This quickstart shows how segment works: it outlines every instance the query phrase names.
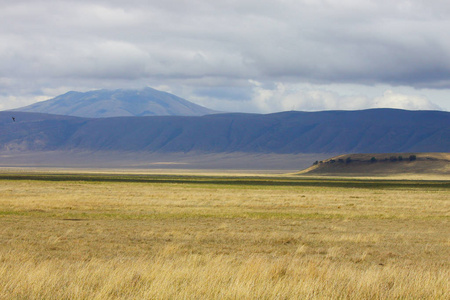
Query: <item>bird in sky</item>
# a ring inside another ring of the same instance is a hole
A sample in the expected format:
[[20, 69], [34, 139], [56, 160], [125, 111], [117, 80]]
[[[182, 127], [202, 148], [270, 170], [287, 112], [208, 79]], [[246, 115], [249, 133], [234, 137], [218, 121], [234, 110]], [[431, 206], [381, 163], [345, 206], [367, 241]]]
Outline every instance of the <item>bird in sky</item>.
[[14, 123], [15, 121], [15, 117], [13, 115], [12, 119]]

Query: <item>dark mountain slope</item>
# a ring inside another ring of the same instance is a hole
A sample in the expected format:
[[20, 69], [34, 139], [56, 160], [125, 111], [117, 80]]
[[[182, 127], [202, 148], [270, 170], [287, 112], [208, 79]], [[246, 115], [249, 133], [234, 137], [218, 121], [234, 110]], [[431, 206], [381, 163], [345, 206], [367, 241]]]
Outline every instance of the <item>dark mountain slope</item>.
[[[85, 123], [85, 119], [73, 117], [33, 113], [9, 112], [0, 112], [0, 150], [25, 151], [39, 151], [43, 150], [64, 148], [68, 138], [74, 134]], [[14, 116], [16, 121], [12, 121], [12, 116]]]
[[408, 111], [388, 109], [374, 109], [361, 111], [291, 112], [264, 115], [252, 114], [221, 114], [198, 117], [172, 117], [168, 116], [148, 117], [129, 117], [94, 119], [89, 119], [21, 113], [16, 113], [16, 122], [11, 121], [11, 112], [0, 112], [1, 131], [0, 136], [0, 149], [45, 150], [137, 151], [162, 152], [202, 152], [215, 153], [232, 152], [263, 153], [372, 153], [405, 152], [450, 152], [450, 113], [438, 111]]
[[144, 116], [167, 115], [199, 116], [214, 113], [214, 111], [193, 103], [171, 94], [150, 88], [146, 88], [141, 90], [99, 90], [82, 93], [72, 91], [49, 100], [36, 103], [32, 105], [16, 109], [16, 111], [45, 113], [93, 118], [124, 116]]

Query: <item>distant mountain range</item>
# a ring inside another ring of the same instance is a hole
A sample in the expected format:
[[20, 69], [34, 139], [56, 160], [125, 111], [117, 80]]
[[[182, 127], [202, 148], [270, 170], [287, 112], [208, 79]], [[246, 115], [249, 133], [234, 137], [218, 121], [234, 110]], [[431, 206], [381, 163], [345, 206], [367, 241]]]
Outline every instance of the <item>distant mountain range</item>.
[[0, 113], [0, 151], [71, 151], [75, 150], [100, 151], [140, 151], [164, 153], [229, 153], [234, 152], [257, 153], [334, 153], [382, 153], [405, 152], [450, 152], [450, 113], [441, 111], [410, 111], [391, 109], [372, 109], [359, 111], [287, 112], [263, 115], [234, 113], [190, 117], [182, 116], [128, 117], [100, 118], [94, 119], [35, 113], [5, 111]]
[[97, 90], [83, 93], [72, 91], [49, 100], [40, 102], [21, 108], [16, 109], [14, 111], [33, 112], [93, 118], [98, 118], [124, 116], [198, 116], [214, 113], [216, 112], [171, 94], [150, 88], [146, 88], [141, 90], [126, 90], [122, 89], [114, 90]]

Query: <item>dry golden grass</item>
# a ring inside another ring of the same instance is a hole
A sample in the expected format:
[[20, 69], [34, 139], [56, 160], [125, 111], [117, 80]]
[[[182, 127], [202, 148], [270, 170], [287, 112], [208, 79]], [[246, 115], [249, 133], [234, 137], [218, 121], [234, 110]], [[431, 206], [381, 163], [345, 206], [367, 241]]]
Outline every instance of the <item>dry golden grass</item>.
[[301, 186], [272, 186], [183, 183], [152, 183], [72, 181], [0, 180], [0, 299], [337, 299], [449, 299], [450, 200], [448, 188], [380, 187], [371, 189], [366, 188]]

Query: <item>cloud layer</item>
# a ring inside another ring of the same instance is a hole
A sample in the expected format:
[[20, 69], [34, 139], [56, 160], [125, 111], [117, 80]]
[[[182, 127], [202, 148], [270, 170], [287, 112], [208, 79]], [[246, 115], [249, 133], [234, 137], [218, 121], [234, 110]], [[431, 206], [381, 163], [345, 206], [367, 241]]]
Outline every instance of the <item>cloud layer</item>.
[[[298, 109], [372, 107], [387, 105], [409, 108], [437, 107], [421, 96], [410, 95], [406, 100], [395, 93], [395, 86], [446, 90], [450, 88], [450, 31], [450, 8], [446, 1], [369, 1], [365, 0], [291, 1], [242, 0], [238, 1], [175, 0], [161, 1], [84, 1], [21, 0], [15, 1], [0, 1], [0, 93], [3, 107], [11, 106], [7, 99], [19, 99], [23, 102], [36, 101], [36, 97], [53, 96], [50, 90], [134, 87], [149, 85], [154, 87], [163, 86], [190, 99], [204, 99], [208, 93], [210, 104], [224, 105], [222, 92], [229, 95], [228, 102], [236, 101], [236, 107], [265, 110], [268, 92], [274, 100], [278, 94], [278, 107], [294, 106]], [[393, 92], [378, 99], [368, 96], [349, 98], [320, 90], [305, 92], [282, 91], [282, 87], [290, 89], [305, 83], [316, 85], [339, 84], [354, 84], [364, 86], [388, 85]], [[264, 90], [255, 89], [254, 82], [262, 83]], [[437, 104], [445, 108], [443, 100]]]
[[302, 90], [290, 89], [282, 84], [278, 84], [276, 89], [266, 90], [260, 87], [255, 87], [255, 94], [252, 100], [255, 106], [259, 106], [261, 112], [296, 110], [314, 111], [327, 110], [354, 110], [372, 108], [381, 108], [388, 107], [401, 109], [420, 110], [439, 110], [440, 108], [425, 98], [419, 96], [396, 93], [391, 90], [385, 91], [382, 96], [371, 98], [359, 95], [347, 96], [342, 96], [335, 92], [324, 90]]

